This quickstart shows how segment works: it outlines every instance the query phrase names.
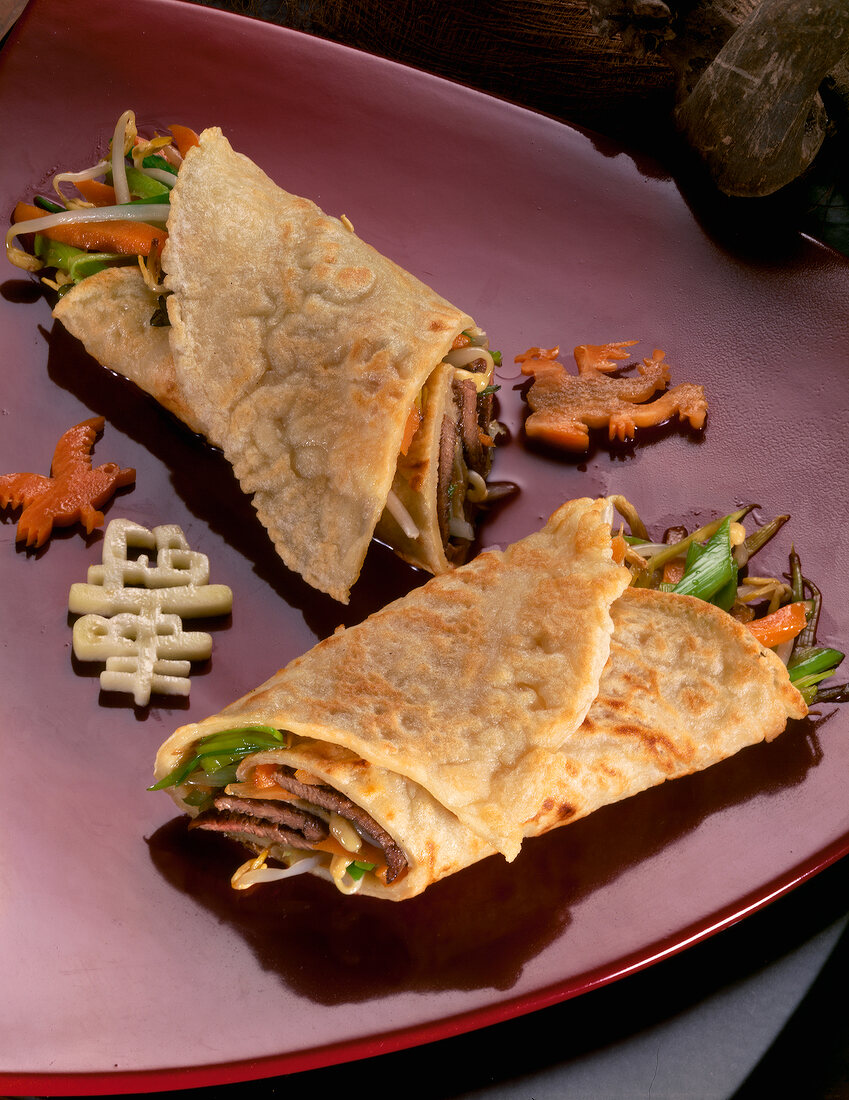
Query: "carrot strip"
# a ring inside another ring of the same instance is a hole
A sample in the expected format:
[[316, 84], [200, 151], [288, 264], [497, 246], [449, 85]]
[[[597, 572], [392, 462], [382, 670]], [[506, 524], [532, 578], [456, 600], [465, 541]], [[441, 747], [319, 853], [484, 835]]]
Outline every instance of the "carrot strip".
[[74, 185], [85, 200], [92, 203], [96, 206], [116, 205], [117, 201], [114, 188], [110, 185], [96, 180], [80, 180]]
[[798, 601], [782, 607], [770, 614], [747, 624], [748, 628], [763, 646], [770, 648], [796, 637], [802, 630], [806, 624], [808, 607], [806, 601]]
[[253, 782], [256, 787], [261, 788], [278, 787], [275, 776], [277, 766], [275, 763], [257, 764], [253, 770]]
[[686, 564], [684, 558], [670, 560], [664, 564], [662, 579], [662, 583], [678, 584], [685, 572]]
[[461, 332], [453, 341], [451, 350], [456, 350], [470, 345], [471, 339], [465, 332]]
[[[84, 223], [61, 225], [42, 231], [42, 236], [85, 250], [108, 251], [125, 255], [139, 255], [148, 256], [161, 249], [167, 237], [167, 230], [142, 222], [120, 220], [100, 223]], [[34, 206], [19, 201], [12, 217], [15, 223], [45, 216], [45, 212]]]
[[406, 455], [417, 430], [422, 420], [422, 414], [415, 403], [411, 409], [407, 419], [400, 448], [400, 454]]
[[30, 204], [19, 201], [16, 205], [12, 217], [13, 223], [29, 220], [39, 217], [45, 217], [46, 211]]
[[185, 156], [190, 148], [199, 145], [199, 138], [195, 131], [183, 125], [176, 124], [168, 127], [175, 140], [176, 145], [181, 156]]

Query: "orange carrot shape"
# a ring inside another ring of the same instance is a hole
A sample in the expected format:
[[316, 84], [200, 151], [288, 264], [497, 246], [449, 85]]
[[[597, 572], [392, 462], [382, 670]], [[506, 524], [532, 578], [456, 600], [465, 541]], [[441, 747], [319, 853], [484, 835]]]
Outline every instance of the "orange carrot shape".
[[14, 473], [0, 476], [0, 507], [23, 507], [17, 528], [16, 541], [25, 541], [28, 547], [40, 547], [46, 542], [55, 526], [66, 526], [80, 521], [88, 534], [104, 523], [104, 514], [98, 510], [118, 488], [135, 483], [136, 471], [132, 468], [121, 468], [115, 463], [106, 463], [93, 469], [91, 453], [95, 440], [104, 427], [104, 417], [94, 417], [75, 426], [63, 434], [56, 447], [49, 477], [33, 473]]
[[[695, 428], [703, 428], [707, 413], [707, 404], [703, 387], [685, 382], [665, 390], [671, 373], [664, 352], [658, 349], [639, 366], [637, 376], [608, 378], [629, 355], [625, 350], [637, 341], [624, 341], [602, 345], [580, 345], [573, 350], [579, 374], [571, 374], [556, 358], [560, 348], [532, 348], [516, 358], [523, 373], [535, 377], [526, 397], [532, 413], [525, 422], [526, 435], [571, 451], [582, 452], [589, 448], [589, 428], [608, 427], [609, 439], [633, 439], [637, 428], [660, 424], [677, 414]], [[667, 391], [654, 401], [648, 400], [661, 390]]]

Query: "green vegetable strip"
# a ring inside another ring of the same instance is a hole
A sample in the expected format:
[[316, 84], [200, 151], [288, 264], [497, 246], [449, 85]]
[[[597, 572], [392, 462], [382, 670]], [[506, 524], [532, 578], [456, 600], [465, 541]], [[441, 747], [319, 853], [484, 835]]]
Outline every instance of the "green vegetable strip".
[[746, 537], [743, 544], [747, 560], [767, 544], [791, 517], [788, 513], [777, 517], [760, 527]]
[[34, 253], [48, 267], [64, 271], [77, 283], [86, 277], [109, 266], [124, 265], [136, 262], [135, 257], [113, 253], [93, 253], [59, 242], [55, 241], [36, 233], [34, 243]]
[[36, 195], [33, 201], [34, 205], [50, 213], [58, 213], [65, 209], [63, 206], [51, 200], [39, 195]]
[[167, 189], [160, 193], [142, 198], [132, 199], [127, 203], [122, 205], [128, 206], [158, 204], [170, 204], [170, 193]]
[[725, 611], [730, 611], [737, 597], [738, 575], [739, 570], [737, 564], [732, 560], [732, 575], [728, 582], [714, 594], [710, 601], [711, 603]]
[[246, 752], [253, 751], [249, 748], [245, 751], [244, 745], [230, 753], [217, 752], [200, 754], [199, 762], [201, 767], [209, 776], [224, 769], [228, 769], [242, 759]]
[[700, 543], [713, 536], [723, 523], [740, 522], [756, 505], [748, 505], [720, 519], [714, 521], [698, 529], [680, 541], [671, 544], [665, 549], [652, 556], [649, 564], [653, 572], [661, 570], [666, 563], [682, 555], [694, 543]]
[[832, 673], [841, 663], [845, 656], [842, 652], [826, 647], [813, 647], [794, 654], [788, 664], [788, 669], [791, 681], [822, 672]]
[[[827, 700], [830, 691], [819, 692], [818, 686], [820, 682], [831, 677], [844, 658], [844, 654], [834, 649], [826, 647], [806, 647], [794, 652], [788, 665], [789, 678], [802, 695], [809, 707], [815, 700]], [[830, 690], [836, 701], [841, 701], [846, 687]]]
[[[640, 571], [635, 574], [630, 586], [636, 588], [651, 588], [655, 587], [654, 580], [654, 574], [648, 571]], [[666, 585], [662, 583], [656, 586], [663, 590], [670, 590], [675, 585]]]
[[272, 748], [287, 747], [288, 738], [285, 732], [264, 725], [253, 725], [221, 731], [201, 739], [195, 747], [195, 753], [185, 760], [147, 790], [160, 790], [181, 785], [199, 766], [209, 772], [236, 763], [251, 753]]
[[825, 672], [819, 675], [807, 677], [794, 681], [794, 685], [800, 693], [808, 706], [821, 697], [817, 686], [821, 681], [829, 677], [830, 672]]
[[234, 763], [229, 763], [216, 770], [210, 770], [210, 765], [205, 760], [203, 769], [205, 773], [203, 777], [204, 785], [208, 785], [214, 787], [223, 787], [231, 783], [236, 782], [237, 778], [238, 763], [242, 760], [240, 759]]
[[146, 168], [155, 168], [160, 170], [169, 172], [176, 177], [178, 173], [178, 169], [164, 158], [156, 155], [149, 155], [142, 159], [142, 166]]
[[797, 688], [800, 692], [804, 692], [806, 688], [816, 685], [823, 680], [831, 676], [833, 671], [831, 668], [818, 673], [799, 677], [791, 677], [791, 681]]
[[366, 872], [374, 870], [376, 864], [365, 861], [354, 861], [346, 866], [346, 871], [350, 878], [356, 881], [360, 880]]
[[798, 602], [805, 598], [805, 591], [804, 578], [802, 574], [800, 558], [794, 547], [791, 547], [790, 560], [791, 602]]
[[139, 198], [154, 198], [161, 195], [169, 195], [170, 189], [164, 184], [129, 165], [126, 170], [128, 182], [131, 194]]
[[736, 591], [736, 564], [733, 558], [730, 541], [730, 517], [726, 517], [705, 545], [694, 542], [689, 545], [684, 575], [672, 590], [677, 593], [691, 595], [709, 602], [718, 594], [725, 599], [733, 581]]
[[183, 799], [186, 804], [199, 808], [206, 808], [212, 801], [212, 797], [207, 791], [195, 790], [187, 793]]
[[849, 683], [819, 690], [816, 692], [816, 701], [829, 702], [845, 702], [849, 701]]
[[811, 582], [803, 578], [805, 588], [810, 592], [809, 607], [806, 625], [795, 640], [794, 653], [812, 647], [816, 644], [816, 638], [822, 602], [822, 596], [820, 590]]

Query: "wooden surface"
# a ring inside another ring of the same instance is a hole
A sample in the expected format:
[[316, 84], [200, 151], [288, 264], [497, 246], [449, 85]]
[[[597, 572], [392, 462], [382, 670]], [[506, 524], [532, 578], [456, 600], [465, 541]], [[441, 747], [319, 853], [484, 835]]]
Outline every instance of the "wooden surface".
[[[200, 0], [215, 6], [253, 15], [425, 69], [616, 138], [637, 141], [650, 151], [668, 144], [675, 134], [691, 149], [718, 190], [729, 196], [761, 197], [775, 193], [806, 174], [830, 132], [846, 132], [845, 118], [829, 104], [849, 102], [846, 58], [849, 53], [849, 4], [844, 0], [493, 0], [485, 5], [473, 0], [246, 0]], [[825, 80], [831, 98], [818, 94]]]

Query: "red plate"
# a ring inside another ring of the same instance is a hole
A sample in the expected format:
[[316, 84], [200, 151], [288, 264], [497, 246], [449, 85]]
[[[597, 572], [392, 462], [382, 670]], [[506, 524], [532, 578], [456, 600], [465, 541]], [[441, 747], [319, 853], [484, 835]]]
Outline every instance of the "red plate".
[[[102, 538], [66, 528], [36, 554], [15, 547], [13, 513], [0, 526], [2, 730], [0, 925], [0, 1083], [6, 1093], [89, 1093], [204, 1085], [321, 1066], [449, 1036], [568, 998], [677, 952], [790, 889], [849, 850], [849, 711], [833, 709], [700, 775], [659, 788], [528, 845], [512, 866], [495, 857], [400, 905], [343, 897], [327, 884], [301, 878], [244, 896], [227, 885], [241, 853], [209, 837], [187, 833], [166, 795], [147, 793], [155, 750], [175, 726], [215, 711], [344, 621], [350, 624], [424, 579], [374, 545], [349, 609], [318, 595], [284, 570], [223, 460], [127, 384], [91, 362], [59, 326], [32, 281], [7, 267], [0, 292], [0, 469], [44, 471], [64, 429], [95, 414], [108, 421], [94, 457], [137, 467], [137, 484], [110, 503], [107, 517], [127, 516], [146, 526], [177, 522], [236, 596], [232, 619], [211, 623], [214, 656], [193, 674], [190, 702], [159, 701], [139, 711], [124, 697], [100, 695], [96, 669], [74, 665], [67, 591], [100, 556]], [[781, 570], [792, 538], [824, 592], [823, 642], [849, 642], [847, 618], [845, 308], [849, 271], [843, 258], [791, 235], [745, 258], [707, 234], [674, 183], [653, 165], [549, 119], [397, 65], [259, 22], [169, 0], [33, 1], [0, 56], [0, 206], [8, 211], [63, 167], [84, 167], [105, 144], [122, 109], [133, 107], [141, 125], [216, 125], [283, 185], [351, 218], [359, 234], [473, 314], [503, 351], [501, 412], [513, 435], [498, 457], [495, 478], [517, 480], [522, 494], [489, 520], [483, 543], [504, 543], [535, 529], [562, 500], [579, 495], [624, 492], [659, 531], [682, 516], [714, 516], [754, 500], [767, 516], [789, 510], [793, 526], [762, 567]], [[706, 386], [711, 413], [704, 437], [665, 427], [630, 447], [595, 447], [583, 462], [533, 451], [521, 442], [523, 404], [514, 356], [531, 346], [630, 339], [667, 351], [674, 379]]]

